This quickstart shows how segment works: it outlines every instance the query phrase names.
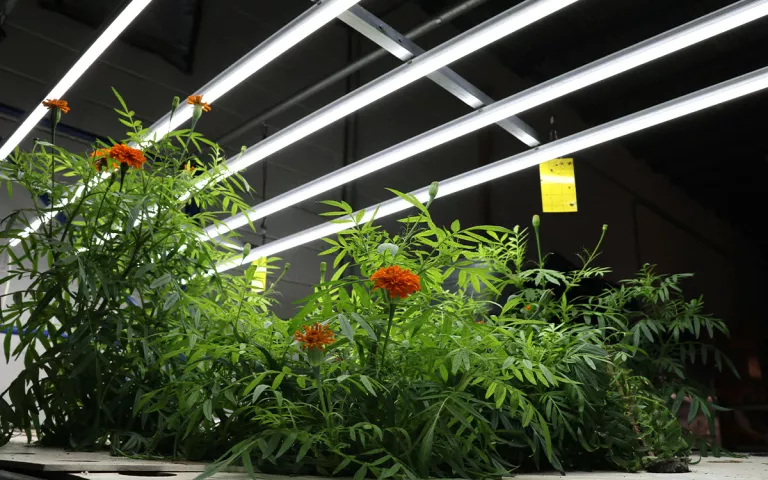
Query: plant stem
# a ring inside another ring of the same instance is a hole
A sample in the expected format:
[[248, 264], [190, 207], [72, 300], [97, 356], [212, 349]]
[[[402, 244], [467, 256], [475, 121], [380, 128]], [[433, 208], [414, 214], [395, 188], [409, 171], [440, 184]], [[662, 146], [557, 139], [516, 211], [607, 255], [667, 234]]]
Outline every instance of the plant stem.
[[315, 374], [316, 386], [320, 400], [321, 407], [327, 427], [330, 428], [330, 421], [328, 407], [326, 402], [324, 389], [323, 389], [320, 369], [319, 365], [314, 367]]
[[[55, 205], [54, 201], [55, 179], [55, 158], [54, 149], [52, 146], [51, 153], [51, 190], [49, 198], [51, 211], [50, 226], [50, 237], [53, 238], [53, 233], [55, 217], [54, 210]], [[56, 118], [56, 113], [57, 109], [51, 109], [51, 144], [55, 146], [56, 130], [57, 123]]]
[[538, 259], [539, 268], [543, 268], [543, 259], [541, 249], [540, 237], [539, 228], [538, 226], [534, 226], [534, 229], [537, 247]]
[[382, 350], [382, 354], [381, 365], [385, 364], [385, 358], [386, 354], [387, 346], [389, 342], [395, 311], [395, 306], [393, 301], [391, 297], [388, 297], [389, 314], [388, 323], [386, 334]]

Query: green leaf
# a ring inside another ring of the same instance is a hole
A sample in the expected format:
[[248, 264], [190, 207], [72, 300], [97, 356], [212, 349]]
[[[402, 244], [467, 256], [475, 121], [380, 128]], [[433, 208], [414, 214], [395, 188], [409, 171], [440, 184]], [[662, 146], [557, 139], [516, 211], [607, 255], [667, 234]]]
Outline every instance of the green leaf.
[[173, 291], [167, 296], [165, 301], [163, 305], [163, 311], [167, 311], [172, 307], [179, 301], [180, 297], [180, 295], [178, 291]]
[[531, 370], [533, 369], [533, 365], [531, 361], [527, 359], [523, 359], [522, 362], [522, 363], [525, 368], [526, 369]]
[[340, 313], [337, 317], [343, 334], [350, 342], [350, 344], [354, 344], [354, 337], [355, 331], [346, 316]]
[[173, 277], [170, 273], [166, 273], [161, 276], [153, 281], [150, 285], [150, 289], [156, 289], [165, 285], [171, 281]]
[[400, 470], [401, 464], [397, 463], [395, 463], [395, 464], [385, 470], [378, 475], [378, 480], [382, 480], [393, 476]]
[[269, 386], [264, 384], [260, 384], [262, 385], [259, 385], [254, 389], [251, 401], [254, 403], [257, 401], [260, 396]]
[[351, 315], [354, 320], [365, 330], [368, 335], [372, 340], [377, 341], [377, 337], [374, 331], [370, 325], [364, 320], [362, 316], [352, 311]]
[[280, 442], [282, 435], [279, 433], [274, 433], [268, 440], [266, 445], [262, 451], [262, 459], [268, 458], [275, 450]]
[[271, 386], [272, 390], [277, 390], [277, 389], [280, 385], [285, 377], [285, 373], [279, 373], [275, 378]]
[[444, 382], [447, 382], [449, 374], [448, 370], [444, 364], [439, 365], [439, 371], [440, 375]]
[[367, 390], [375, 397], [377, 396], [377, 395], [371, 382], [369, 378], [370, 377], [364, 376], [366, 375], [361, 375], [360, 377], [361, 381]]
[[548, 382], [553, 385], [557, 385], [557, 383], [553, 376], [547, 367], [543, 364], [539, 364], [539, 369], [540, 367], [541, 372]]
[[487, 388], [485, 395], [485, 399], [486, 399], [490, 398], [493, 394], [497, 387], [497, 383], [495, 382], [494, 382]]
[[524, 368], [523, 373], [526, 379], [531, 383], [535, 385], [537, 384], [536, 380], [532, 371], [533, 370], [525, 369]]
[[207, 420], [211, 421], [213, 420], [212, 413], [213, 408], [212, 399], [206, 399], [203, 404], [203, 412]]
[[535, 414], [536, 413], [534, 408], [530, 405], [526, 405], [525, 410], [523, 417], [521, 421], [523, 427], [527, 427], [533, 418]]
[[293, 445], [298, 435], [298, 432], [293, 432], [286, 436], [279, 450], [275, 455], [275, 459], [280, 457]]
[[353, 457], [346, 457], [340, 463], [333, 472], [332, 475], [335, 475], [341, 471], [348, 466], [351, 462]]
[[367, 465], [362, 465], [356, 472], [353, 477], [353, 480], [364, 480], [368, 469]]
[[301, 461], [306, 455], [314, 443], [314, 437], [309, 437], [303, 442], [301, 447], [297, 455], [296, 460], [297, 463]]

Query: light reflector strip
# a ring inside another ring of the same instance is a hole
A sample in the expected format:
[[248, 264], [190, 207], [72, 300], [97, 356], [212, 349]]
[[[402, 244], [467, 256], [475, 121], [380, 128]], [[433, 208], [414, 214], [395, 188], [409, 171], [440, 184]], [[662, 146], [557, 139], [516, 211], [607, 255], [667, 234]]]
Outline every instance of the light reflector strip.
[[497, 122], [657, 59], [762, 17], [768, 15], [768, 0], [744, 0], [598, 60], [486, 107], [370, 156], [257, 205], [247, 211], [228, 218], [206, 229], [204, 238], [213, 238], [294, 205], [457, 138]]
[[[102, 33], [46, 96], [45, 99], [61, 99], [65, 94], [86, 71], [132, 22], [145, 8], [153, 0], [133, 0]], [[24, 121], [0, 148], [0, 160], [5, 159], [21, 142], [43, 118], [47, 111], [41, 101]]]
[[[539, 164], [548, 160], [568, 155], [683, 116], [768, 88], [768, 66], [759, 70], [604, 124], [522, 153], [461, 174], [441, 182], [437, 198], [444, 197]], [[215, 268], [220, 273], [262, 257], [268, 257], [292, 248], [332, 235], [349, 228], [349, 224], [340, 224], [327, 222], [254, 249], [244, 258], [222, 263]], [[370, 220], [377, 209], [377, 218], [385, 217], [412, 207], [409, 203], [398, 197], [366, 209], [362, 222]], [[422, 202], [427, 202], [429, 186], [412, 192]]]

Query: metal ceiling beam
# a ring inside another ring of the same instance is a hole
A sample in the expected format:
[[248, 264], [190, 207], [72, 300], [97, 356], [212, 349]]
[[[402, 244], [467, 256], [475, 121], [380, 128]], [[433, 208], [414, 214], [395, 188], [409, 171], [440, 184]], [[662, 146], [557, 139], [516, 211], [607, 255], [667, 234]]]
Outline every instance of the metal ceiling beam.
[[[338, 16], [340, 20], [404, 62], [422, 54], [426, 51], [358, 4]], [[448, 67], [444, 67], [427, 77], [472, 108], [477, 109], [495, 102], [492, 98]], [[496, 123], [502, 128], [530, 147], [534, 147], [540, 144], [536, 131], [526, 123], [517, 117], [512, 116]]]

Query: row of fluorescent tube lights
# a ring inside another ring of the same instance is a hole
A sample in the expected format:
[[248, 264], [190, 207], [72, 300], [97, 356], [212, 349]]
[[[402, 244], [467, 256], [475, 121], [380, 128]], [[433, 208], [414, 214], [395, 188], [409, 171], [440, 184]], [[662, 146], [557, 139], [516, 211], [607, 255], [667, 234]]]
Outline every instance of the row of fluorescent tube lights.
[[[248, 213], [251, 220], [271, 214], [350, 181], [493, 123], [716, 35], [768, 14], [768, 0], [752, 1], [744, 0], [719, 11], [612, 55], [423, 134], [252, 208]], [[242, 170], [333, 122], [494, 41], [579, 0], [543, 0], [526, 2], [507, 11], [353, 92], [254, 146], [227, 164], [230, 171]], [[316, 6], [274, 35], [200, 90], [209, 102], [215, 100], [282, 53], [357, 2], [353, 0], [330, 0]], [[172, 125], [168, 114], [151, 128], [154, 135], [173, 129], [191, 117], [191, 109], [181, 107], [174, 115]], [[206, 231], [206, 240], [248, 223], [244, 213], [228, 219]], [[295, 235], [269, 245], [282, 250], [281, 244], [295, 246]], [[253, 250], [244, 263], [264, 255], [262, 248]], [[211, 179], [203, 179], [198, 187], [204, 187]], [[38, 227], [42, 222], [39, 218], [29, 228]], [[444, 184], [441, 189], [441, 196], [446, 194]], [[131, 5], [150, 1], [133, 1]]]
[[[204, 95], [206, 103], [213, 103], [269, 63], [351, 7], [357, 4], [361, 0], [325, 0], [317, 3], [293, 21], [271, 36], [196, 92], [195, 95]], [[122, 32], [145, 8], [153, 0], [133, 0], [104, 31], [70, 70], [44, 98], [61, 98]], [[45, 116], [46, 108], [39, 104], [4, 144], [0, 148], [0, 161], [4, 160]], [[147, 138], [151, 139], [161, 137], [190, 119], [192, 115], [192, 107], [182, 104], [171, 116], [170, 112], [151, 126]], [[83, 191], [82, 185], [47, 213], [31, 222], [21, 236], [27, 236], [55, 216], [57, 210], [76, 200]], [[16, 239], [10, 242], [11, 247], [19, 244], [20, 240]]]
[[[453, 177], [441, 182], [436, 198], [441, 198], [522, 170], [552, 159], [577, 152], [668, 121], [768, 88], [768, 66], [756, 71], [691, 94], [636, 113], [585, 131], [544, 145]], [[248, 255], [217, 265], [214, 271], [220, 273], [248, 264], [257, 259], [272, 256], [289, 249], [332, 235], [349, 228], [349, 224], [328, 222], [253, 249]], [[361, 221], [365, 223], [373, 219], [374, 213], [378, 219], [406, 210], [413, 205], [398, 197], [366, 209]], [[429, 186], [411, 192], [420, 202], [426, 202], [429, 197]], [[354, 219], [359, 211], [351, 215]]]
[[[227, 162], [224, 174], [202, 177], [194, 187], [200, 189], [248, 167], [342, 118], [401, 88], [441, 68], [547, 16], [580, 0], [528, 0], [508, 10], [414, 59], [377, 79], [352, 92], [248, 149], [242, 154]], [[321, 26], [321, 21], [326, 23], [360, 0], [331, 0], [319, 5], [316, 9], [326, 8], [322, 17], [317, 17], [317, 11], [310, 10], [277, 33], [200, 90], [205, 99], [213, 101], [258, 69], [279, 54], [309, 35], [307, 24], [316, 30]], [[170, 113], [151, 127], [151, 136], [162, 135], [190, 118], [192, 110], [187, 106], [181, 106], [173, 116], [173, 124], [170, 124]], [[44, 219], [37, 219], [25, 230], [27, 235], [42, 224]], [[180, 201], [184, 201], [190, 197], [189, 192], [180, 197]], [[75, 197], [69, 196], [67, 203], [74, 201]], [[280, 50], [271, 47], [280, 44]], [[247, 69], [240, 67], [244, 64], [249, 65]]]
[[[206, 229], [203, 238], [213, 238], [272, 214], [394, 164], [509, 117], [513, 116], [662, 57], [747, 23], [768, 14], [768, 0], [739, 2], [618, 52], [603, 58], [478, 110], [365, 158], [257, 205], [247, 211], [228, 218]], [[300, 129], [303, 120], [273, 136], [274, 142], [265, 141], [257, 145], [254, 150], [261, 148], [272, 150], [281, 143], [280, 135], [287, 136], [297, 135], [295, 128]], [[325, 112], [321, 110], [316, 114], [321, 117]], [[342, 98], [339, 102], [354, 98]]]

